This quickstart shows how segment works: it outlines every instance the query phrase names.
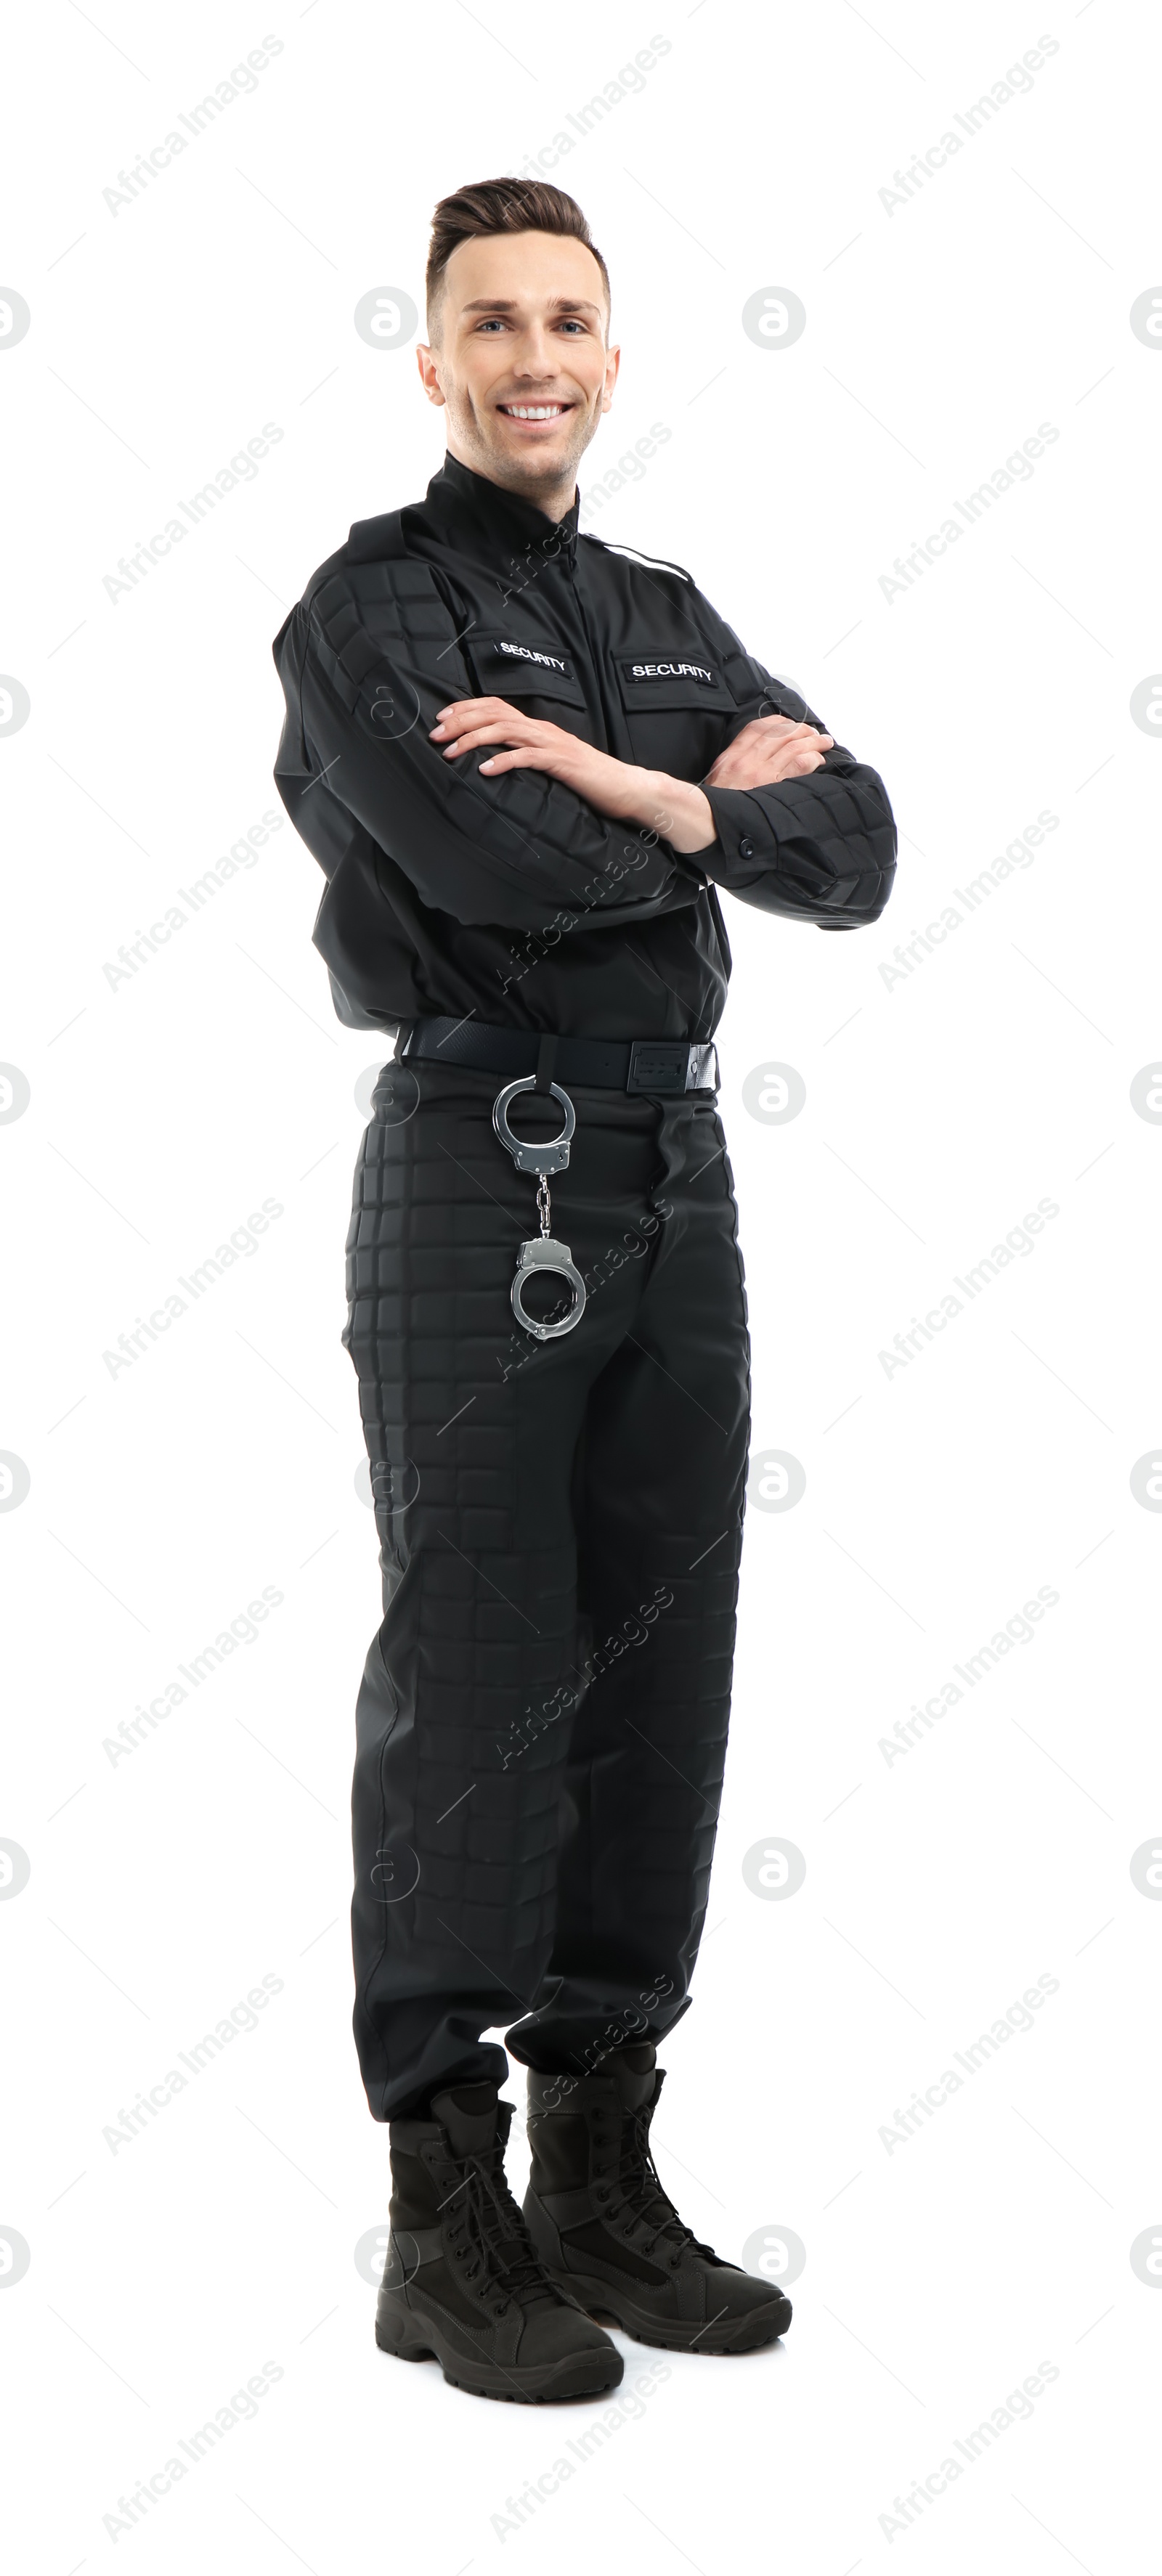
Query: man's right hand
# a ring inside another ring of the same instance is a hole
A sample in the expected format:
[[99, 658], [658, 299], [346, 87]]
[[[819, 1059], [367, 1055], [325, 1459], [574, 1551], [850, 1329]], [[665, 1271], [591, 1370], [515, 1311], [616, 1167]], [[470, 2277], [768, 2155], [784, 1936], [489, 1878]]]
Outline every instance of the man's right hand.
[[833, 738], [810, 725], [773, 714], [747, 723], [716, 760], [701, 785], [728, 788], [752, 788], [806, 775], [822, 766], [825, 752], [833, 746]]

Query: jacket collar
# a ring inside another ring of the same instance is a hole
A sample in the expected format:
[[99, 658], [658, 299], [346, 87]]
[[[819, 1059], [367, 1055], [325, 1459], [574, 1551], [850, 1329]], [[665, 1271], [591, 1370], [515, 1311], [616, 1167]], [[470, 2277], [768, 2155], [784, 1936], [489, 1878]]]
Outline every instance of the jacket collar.
[[580, 497], [577, 491], [570, 510], [556, 523], [537, 506], [471, 469], [448, 453], [443, 466], [428, 484], [425, 508], [445, 542], [456, 550], [501, 563], [509, 571], [513, 556], [552, 560], [564, 553], [575, 564]]

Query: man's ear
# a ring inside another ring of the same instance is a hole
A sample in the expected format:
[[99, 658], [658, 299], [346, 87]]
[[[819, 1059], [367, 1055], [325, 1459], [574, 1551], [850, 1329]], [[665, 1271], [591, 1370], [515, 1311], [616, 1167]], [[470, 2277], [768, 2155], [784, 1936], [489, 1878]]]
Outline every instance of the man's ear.
[[437, 359], [432, 347], [426, 344], [417, 344], [416, 351], [417, 364], [422, 384], [428, 399], [440, 408], [445, 405], [446, 399], [440, 386], [437, 373]]

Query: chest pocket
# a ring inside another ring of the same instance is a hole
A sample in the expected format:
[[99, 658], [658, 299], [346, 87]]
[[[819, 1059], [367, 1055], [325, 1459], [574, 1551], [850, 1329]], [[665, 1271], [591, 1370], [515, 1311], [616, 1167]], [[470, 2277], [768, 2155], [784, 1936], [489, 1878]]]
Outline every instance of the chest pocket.
[[571, 655], [548, 644], [539, 644], [504, 631], [472, 629], [464, 640], [463, 649], [482, 693], [513, 701], [536, 697], [585, 712], [586, 702]]
[[738, 706], [717, 659], [695, 647], [644, 650], [615, 656], [615, 673], [635, 757], [641, 763], [693, 781], [705, 775], [732, 730], [736, 729]]

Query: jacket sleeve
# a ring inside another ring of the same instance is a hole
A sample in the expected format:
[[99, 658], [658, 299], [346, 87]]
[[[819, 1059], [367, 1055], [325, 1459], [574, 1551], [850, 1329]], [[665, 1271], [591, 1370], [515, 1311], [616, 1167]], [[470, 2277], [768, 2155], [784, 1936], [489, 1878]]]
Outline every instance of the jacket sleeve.
[[[702, 786], [713, 815], [718, 838], [688, 861], [742, 901], [769, 912], [801, 918], [827, 929], [848, 929], [876, 921], [888, 901], [896, 868], [896, 830], [887, 793], [877, 772], [837, 744], [824, 755], [823, 767], [804, 777], [747, 790]], [[757, 717], [776, 713], [829, 730], [789, 683], [777, 681], [743, 646], [735, 633], [701, 597], [697, 617], [717, 650], [740, 709], [728, 739]]]
[[342, 569], [324, 577], [287, 619], [273, 646], [288, 709], [274, 777], [295, 827], [332, 878], [354, 839], [366, 853], [382, 852], [425, 904], [465, 923], [549, 928], [565, 910], [593, 914], [641, 912], [691, 900], [688, 881], [666, 842], [601, 815], [569, 787], [534, 769], [481, 776], [476, 752], [451, 764], [427, 737], [441, 706], [479, 693], [459, 646], [456, 621], [429, 567], [416, 559], [362, 566], [358, 584]]

